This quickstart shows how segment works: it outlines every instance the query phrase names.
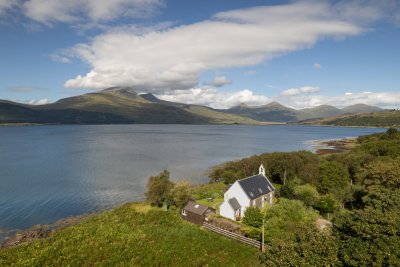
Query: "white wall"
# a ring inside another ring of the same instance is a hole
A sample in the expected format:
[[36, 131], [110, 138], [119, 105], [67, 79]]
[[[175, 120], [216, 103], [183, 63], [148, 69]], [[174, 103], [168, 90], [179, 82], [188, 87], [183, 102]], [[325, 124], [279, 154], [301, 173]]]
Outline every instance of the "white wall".
[[[245, 212], [246, 208], [250, 206], [250, 200], [245, 193], [238, 182], [236, 182], [225, 192], [224, 197], [224, 202], [221, 206], [225, 204], [225, 203], [230, 206], [230, 205], [227, 201], [232, 198], [236, 198], [239, 203], [241, 206], [241, 217], [243, 217]], [[220, 215], [225, 217], [227, 216], [222, 215], [221, 211]], [[233, 215], [233, 210], [232, 213]]]
[[220, 215], [229, 219], [234, 220], [235, 220], [234, 210], [232, 208], [230, 204], [226, 201], [225, 201], [221, 204], [220, 209]]

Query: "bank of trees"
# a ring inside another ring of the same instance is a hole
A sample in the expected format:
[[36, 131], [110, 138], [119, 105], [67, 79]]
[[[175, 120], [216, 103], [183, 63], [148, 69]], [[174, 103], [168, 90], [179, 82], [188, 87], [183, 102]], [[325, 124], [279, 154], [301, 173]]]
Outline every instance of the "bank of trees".
[[[261, 261], [270, 266], [308, 266], [312, 265], [355, 266], [400, 266], [400, 185], [400, 133], [395, 129], [389, 129], [386, 133], [364, 136], [357, 139], [358, 145], [348, 153], [319, 156], [306, 151], [286, 153], [272, 153], [259, 155], [226, 164], [215, 169], [210, 175], [212, 182], [222, 181], [228, 184], [238, 179], [257, 173], [258, 167], [261, 163], [266, 167], [267, 176], [275, 183], [280, 201], [267, 212], [266, 227], [266, 244], [268, 248]], [[316, 212], [327, 217], [333, 222], [332, 230], [327, 232], [316, 231], [314, 224], [306, 220]]]

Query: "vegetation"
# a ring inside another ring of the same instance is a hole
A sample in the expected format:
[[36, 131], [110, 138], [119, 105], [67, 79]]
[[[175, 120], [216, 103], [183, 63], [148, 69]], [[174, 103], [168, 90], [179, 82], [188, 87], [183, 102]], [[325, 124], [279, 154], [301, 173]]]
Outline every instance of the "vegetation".
[[[400, 134], [394, 127], [385, 133], [359, 137], [356, 146], [350, 151], [346, 153], [318, 156], [306, 151], [263, 154], [225, 164], [214, 169], [210, 175], [212, 180], [231, 184], [236, 180], [256, 173], [261, 162], [266, 168], [266, 174], [276, 185], [279, 202], [266, 210], [265, 232], [267, 249], [261, 260], [264, 264], [271, 266], [319, 266], [323, 265], [352, 266], [400, 266], [400, 260], [400, 207]], [[330, 218], [333, 223], [331, 230], [317, 231], [315, 221], [318, 214]]]
[[65, 228], [49, 238], [26, 245], [0, 250], [0, 266], [258, 266], [258, 251], [239, 242], [221, 236], [209, 231], [205, 231], [189, 223], [182, 221], [176, 213], [170, 211], [166, 212], [146, 205], [136, 204], [128, 204], [108, 212], [104, 212], [77, 225]]
[[148, 202], [155, 206], [162, 207], [165, 203], [168, 207], [172, 202], [171, 190], [174, 185], [169, 179], [170, 173], [166, 170], [165, 170], [156, 176], [151, 176], [148, 181], [147, 186], [146, 198]]
[[375, 127], [400, 127], [400, 110], [388, 110], [390, 111], [369, 112], [365, 113], [353, 114], [346, 114], [341, 116], [305, 121], [302, 123], [311, 124], [334, 125], [339, 126], [352, 126]]
[[243, 223], [249, 226], [250, 226], [258, 228], [262, 226], [263, 216], [259, 208], [255, 207], [250, 207], [248, 208], [247, 208], [244, 214]]
[[152, 95], [139, 95], [130, 88], [116, 87], [93, 93], [62, 99], [54, 103], [40, 106], [34, 106], [5, 101], [0, 101], [0, 124], [19, 123], [64, 124], [88, 124], [133, 123], [166, 124], [171, 123], [194, 124], [262, 124], [252, 119], [233, 114], [229, 114], [210, 108], [201, 106], [182, 104], [164, 101], [158, 99]]

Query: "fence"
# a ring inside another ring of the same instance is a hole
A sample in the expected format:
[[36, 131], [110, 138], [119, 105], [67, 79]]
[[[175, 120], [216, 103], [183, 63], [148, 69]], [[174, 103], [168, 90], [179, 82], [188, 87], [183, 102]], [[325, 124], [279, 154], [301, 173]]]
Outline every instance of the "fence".
[[234, 233], [228, 231], [210, 224], [205, 222], [203, 224], [204, 228], [225, 236], [232, 239], [239, 241], [248, 245], [255, 246], [253, 247], [261, 248], [261, 242], [250, 238], [245, 237], [241, 235]]

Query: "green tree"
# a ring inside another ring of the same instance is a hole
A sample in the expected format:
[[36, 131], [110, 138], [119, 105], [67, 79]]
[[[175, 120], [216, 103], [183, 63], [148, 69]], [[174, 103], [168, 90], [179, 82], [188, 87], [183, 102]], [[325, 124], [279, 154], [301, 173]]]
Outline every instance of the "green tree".
[[257, 228], [261, 227], [263, 219], [262, 213], [261, 212], [259, 208], [255, 207], [250, 207], [248, 208], [247, 208], [244, 214], [243, 223], [249, 226], [255, 227]]
[[349, 174], [347, 170], [344, 166], [337, 162], [333, 161], [326, 161], [320, 165], [321, 178], [320, 179], [319, 191], [323, 193], [331, 193], [335, 194], [343, 188], [350, 184]]
[[174, 203], [177, 207], [181, 209], [190, 199], [191, 198], [190, 189], [191, 185], [187, 182], [183, 181], [184, 182], [179, 182], [175, 184], [171, 190], [170, 194], [172, 198]]
[[400, 158], [394, 159], [389, 159], [383, 160], [377, 160], [369, 164], [365, 167], [366, 175], [364, 183], [368, 186], [375, 185], [383, 185], [389, 187], [400, 187]]
[[160, 207], [166, 204], [168, 205], [171, 199], [170, 192], [171, 188], [173, 187], [173, 183], [169, 180], [170, 173], [166, 170], [165, 170], [156, 176], [151, 176], [148, 181], [147, 186], [146, 198], [152, 205]]
[[267, 244], [266, 252], [261, 257], [261, 263], [267, 266], [279, 267], [286, 266], [341, 266], [338, 256], [338, 243], [335, 237], [326, 232], [322, 232], [311, 225], [297, 225], [291, 228], [292, 235], [286, 235], [275, 238]]
[[330, 194], [326, 194], [328, 195], [323, 196], [315, 203], [313, 207], [317, 210], [322, 214], [324, 214], [333, 213], [338, 207], [338, 203], [334, 196]]
[[282, 235], [291, 234], [291, 229], [297, 225], [303, 225], [314, 224], [318, 214], [314, 211], [307, 209], [302, 201], [296, 200], [290, 200], [282, 198], [278, 203], [266, 209], [265, 230], [266, 240], [270, 240], [274, 238], [278, 237]]
[[300, 185], [295, 187], [294, 189], [294, 193], [305, 205], [309, 207], [314, 205], [314, 203], [318, 200], [319, 196], [317, 189], [313, 186], [309, 184], [304, 184], [306, 185]]

